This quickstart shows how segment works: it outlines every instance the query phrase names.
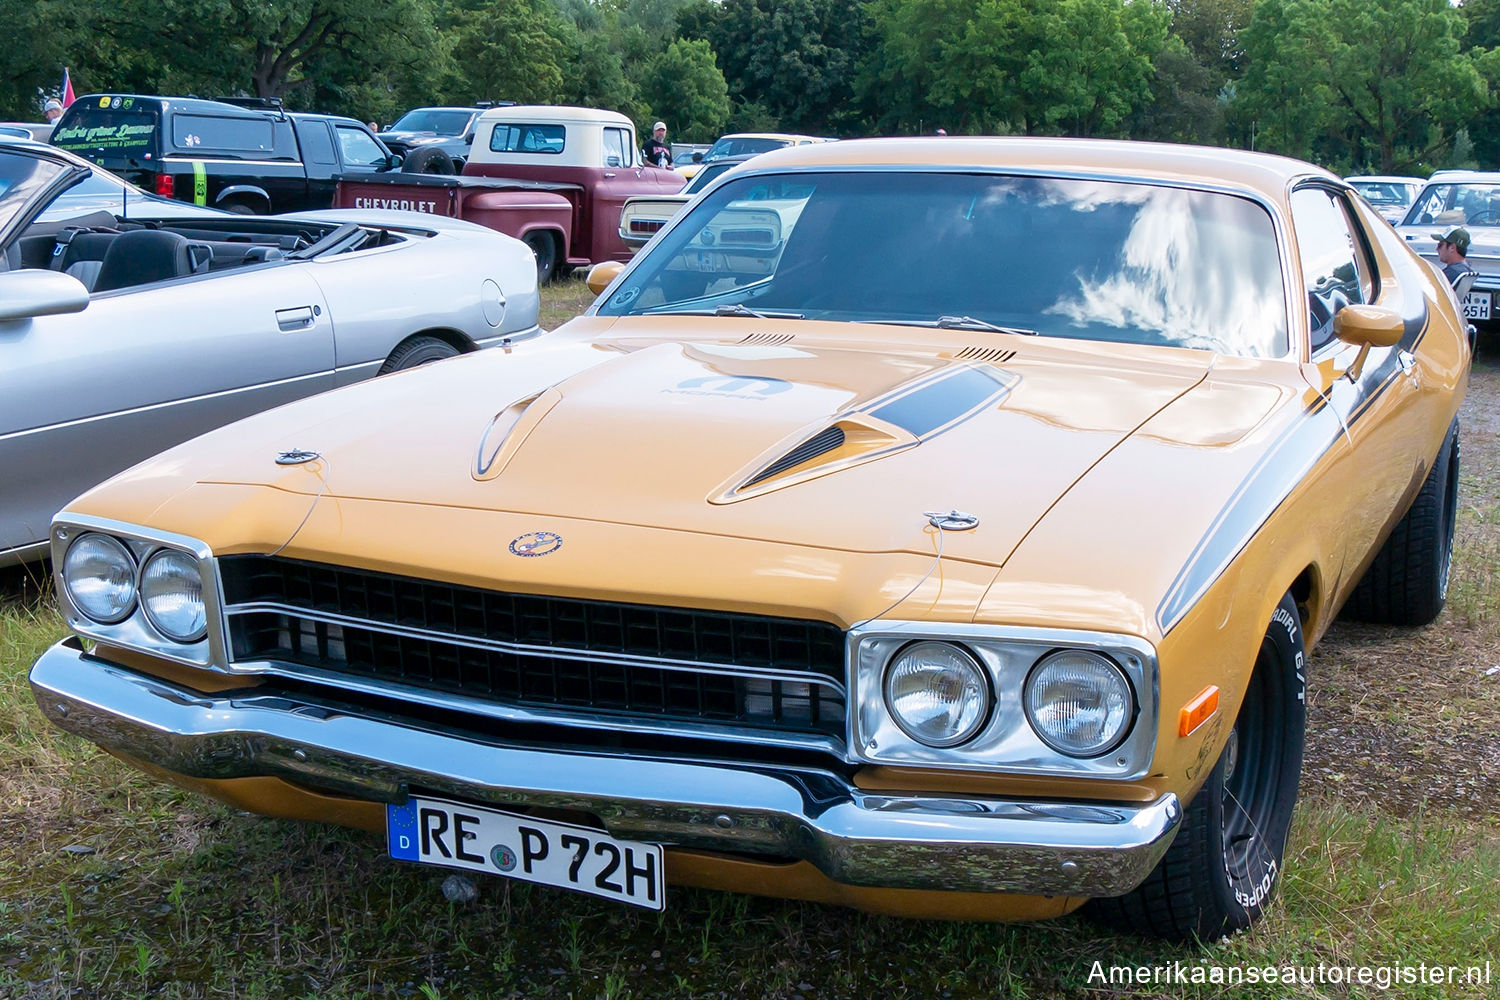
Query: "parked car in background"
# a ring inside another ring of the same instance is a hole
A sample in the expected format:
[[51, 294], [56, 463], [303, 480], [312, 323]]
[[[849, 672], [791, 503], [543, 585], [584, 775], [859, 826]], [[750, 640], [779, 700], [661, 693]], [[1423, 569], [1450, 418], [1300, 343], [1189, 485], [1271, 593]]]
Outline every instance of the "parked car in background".
[[253, 219], [154, 197], [61, 150], [30, 142], [0, 140], [0, 470], [0, 566], [45, 555], [49, 519], [70, 497], [155, 452], [240, 417], [337, 386], [539, 333], [535, 273], [525, 247], [499, 234], [452, 220], [392, 213], [327, 212]]
[[348, 173], [371, 174], [393, 169], [401, 163], [362, 122], [340, 116], [284, 111], [277, 102], [248, 99], [202, 100], [191, 98], [93, 94], [78, 98], [58, 121], [50, 141], [161, 196], [244, 214], [263, 214], [326, 208], [333, 204], [337, 175]]
[[20, 138], [46, 142], [53, 131], [53, 125], [49, 123], [31, 123], [7, 122], [0, 124], [0, 135], [9, 138]]
[[1420, 177], [1369, 175], [1345, 177], [1345, 180], [1385, 218], [1393, 224], [1399, 224], [1417, 194], [1427, 182]]
[[1465, 316], [1470, 320], [1487, 324], [1496, 319], [1494, 298], [1500, 291], [1500, 172], [1460, 171], [1439, 171], [1419, 193], [1397, 228], [1410, 247], [1436, 266], [1441, 267], [1436, 252], [1437, 234], [1456, 224], [1467, 229], [1471, 238], [1466, 260], [1478, 273], [1462, 304]]
[[[597, 265], [595, 305], [549, 337], [276, 409], [174, 449], [71, 502], [52, 525], [56, 589], [71, 636], [42, 655], [29, 676], [39, 707], [55, 725], [246, 810], [354, 825], [385, 834], [392, 859], [552, 885], [660, 910], [671, 883], [817, 900], [918, 917], [1038, 919], [1093, 904], [1101, 917], [1146, 933], [1213, 941], [1261, 916], [1279, 883], [1302, 762], [1308, 651], [1341, 611], [1409, 626], [1432, 621], [1445, 601], [1458, 476], [1457, 416], [1471, 362], [1463, 322], [1439, 277], [1338, 177], [1297, 161], [1237, 151], [1078, 139], [863, 140], [771, 152], [721, 178], [630, 262]], [[704, 260], [700, 234], [739, 227], [744, 205], [794, 203], [763, 254]]]
[[622, 207], [619, 230], [621, 238], [635, 250], [642, 246], [687, 204], [690, 199], [703, 190], [715, 179], [735, 166], [752, 158], [752, 154], [721, 158], [699, 171], [680, 193], [636, 196], [627, 200]]
[[497, 106], [510, 106], [516, 102], [481, 102], [471, 107], [423, 107], [410, 110], [377, 135], [390, 150], [403, 156], [402, 170], [406, 172], [442, 174], [457, 174], [469, 157], [479, 116], [486, 109]]
[[625, 115], [605, 110], [546, 105], [497, 107], [480, 115], [471, 155], [460, 176], [395, 173], [341, 178], [337, 204], [348, 208], [396, 208], [466, 219], [523, 240], [534, 252], [539, 280], [544, 282], [581, 264], [628, 259], [631, 252], [618, 233], [621, 206], [633, 195], [677, 193], [684, 183], [674, 172], [646, 166], [641, 157], [632, 122]]
[[829, 142], [827, 138], [795, 134], [771, 133], [735, 133], [722, 136], [712, 144], [700, 160], [695, 158], [693, 162], [676, 164], [676, 171], [689, 180], [705, 165], [721, 158], [732, 156], [752, 155], [784, 147]]
[[682, 166], [691, 163], [701, 162], [703, 157], [712, 146], [708, 143], [687, 143], [673, 142], [670, 144], [674, 166]]

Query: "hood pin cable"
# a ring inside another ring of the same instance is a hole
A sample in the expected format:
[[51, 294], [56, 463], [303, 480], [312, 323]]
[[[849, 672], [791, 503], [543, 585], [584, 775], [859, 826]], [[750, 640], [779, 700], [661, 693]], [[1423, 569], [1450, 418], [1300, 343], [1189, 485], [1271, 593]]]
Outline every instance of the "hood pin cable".
[[927, 520], [929, 526], [936, 529], [937, 541], [937, 551], [933, 562], [922, 576], [900, 597], [876, 615], [855, 624], [851, 630], [861, 628], [873, 621], [881, 619], [892, 610], [912, 596], [934, 573], [940, 564], [944, 551], [944, 533], [951, 531], [963, 531], [975, 529], [979, 523], [978, 516], [955, 510], [945, 511], [924, 511], [923, 515]]
[[328, 488], [328, 475], [331, 471], [331, 462], [315, 451], [294, 449], [277, 454], [276, 462], [277, 466], [288, 466], [301, 465], [320, 462], [324, 465], [321, 469], [313, 469], [320, 481], [319, 489], [301, 520], [284, 542], [267, 555], [273, 557], [278, 555], [288, 546], [307, 523], [316, 507]]

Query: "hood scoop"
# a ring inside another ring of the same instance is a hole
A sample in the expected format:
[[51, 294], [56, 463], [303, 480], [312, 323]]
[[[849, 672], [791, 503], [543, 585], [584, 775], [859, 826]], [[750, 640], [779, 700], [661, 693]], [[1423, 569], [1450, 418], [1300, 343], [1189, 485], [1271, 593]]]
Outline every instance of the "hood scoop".
[[730, 503], [800, 483], [911, 448], [948, 430], [1004, 398], [1019, 380], [1018, 376], [984, 364], [962, 364], [920, 378], [835, 416], [832, 422], [804, 429], [766, 452], [708, 498], [712, 504]]
[[514, 402], [493, 417], [481, 437], [471, 474], [476, 481], [484, 482], [497, 478], [531, 432], [562, 398], [561, 393], [555, 388], [549, 388], [539, 393]]

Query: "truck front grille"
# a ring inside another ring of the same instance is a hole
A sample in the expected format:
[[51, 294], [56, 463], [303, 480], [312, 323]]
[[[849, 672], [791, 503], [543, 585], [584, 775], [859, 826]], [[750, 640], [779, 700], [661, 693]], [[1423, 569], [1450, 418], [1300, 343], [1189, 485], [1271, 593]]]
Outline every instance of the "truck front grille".
[[270, 665], [294, 674], [303, 667], [337, 683], [340, 678], [461, 699], [477, 709], [519, 709], [531, 720], [551, 718], [568, 724], [690, 726], [696, 735], [734, 729], [738, 739], [807, 733], [842, 746], [845, 727], [844, 632], [828, 623], [736, 613], [505, 593], [341, 567], [260, 556], [230, 556], [219, 560], [232, 663]]

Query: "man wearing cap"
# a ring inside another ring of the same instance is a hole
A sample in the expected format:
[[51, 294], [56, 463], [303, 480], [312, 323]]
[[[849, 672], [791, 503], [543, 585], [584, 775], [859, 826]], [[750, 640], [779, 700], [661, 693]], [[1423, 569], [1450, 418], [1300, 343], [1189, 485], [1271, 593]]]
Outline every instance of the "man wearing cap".
[[1471, 240], [1470, 234], [1464, 227], [1453, 226], [1440, 233], [1431, 234], [1437, 241], [1436, 252], [1444, 274], [1452, 284], [1456, 284], [1459, 278], [1468, 273], [1475, 272], [1474, 268], [1467, 264], [1466, 256]]
[[60, 102], [56, 99], [48, 99], [44, 105], [44, 115], [48, 123], [54, 123], [63, 115], [63, 108]]
[[652, 165], [666, 169], [670, 169], [673, 164], [670, 146], [666, 143], [667, 127], [663, 121], [657, 121], [653, 126], [652, 136], [643, 144], [643, 151], [646, 161]]

